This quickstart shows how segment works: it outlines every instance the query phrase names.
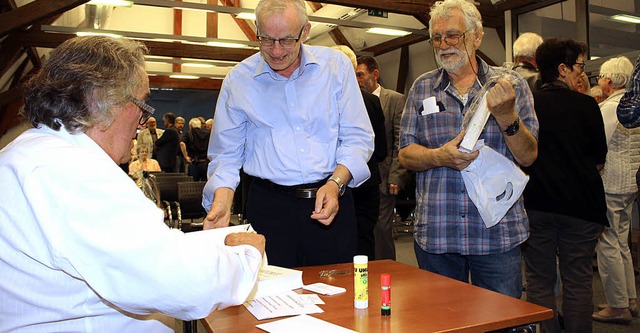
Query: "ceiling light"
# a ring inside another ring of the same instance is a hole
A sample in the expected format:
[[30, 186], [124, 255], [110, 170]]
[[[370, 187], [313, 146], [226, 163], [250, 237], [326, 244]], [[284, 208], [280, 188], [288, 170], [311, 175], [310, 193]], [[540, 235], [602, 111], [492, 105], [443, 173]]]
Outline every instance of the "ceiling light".
[[619, 15], [614, 15], [610, 17], [613, 20], [620, 22], [638, 24], [640, 24], [640, 17], [624, 14], [617, 14]]
[[383, 28], [373, 27], [375, 28], [371, 28], [367, 29], [367, 32], [370, 33], [383, 35], [394, 36], [405, 36], [411, 34], [411, 32], [407, 32], [407, 31], [393, 29]]
[[121, 0], [92, 0], [87, 3], [87, 4], [94, 5], [104, 5], [111, 6], [128, 7], [132, 7], [133, 3], [133, 1]]
[[76, 36], [80, 37], [87, 36], [105, 36], [113, 38], [122, 38], [123, 36], [121, 35], [109, 33], [97, 32], [98, 31], [94, 32], [78, 32], [77, 31]]
[[219, 42], [215, 41], [210, 41], [206, 43], [206, 44], [210, 46], [220, 47], [233, 48], [244, 48], [248, 47], [248, 45], [239, 43]]
[[236, 15], [236, 18], [241, 19], [250, 20], [254, 20], [255, 22], [256, 18], [255, 13], [251, 13], [243, 12]]
[[175, 75], [170, 75], [170, 78], [177, 79], [198, 79], [201, 77], [194, 75], [189, 75], [177, 74], [173, 74]]
[[212, 68], [216, 67], [212, 64], [198, 63], [183, 63], [182, 66], [188, 67], [205, 68]]

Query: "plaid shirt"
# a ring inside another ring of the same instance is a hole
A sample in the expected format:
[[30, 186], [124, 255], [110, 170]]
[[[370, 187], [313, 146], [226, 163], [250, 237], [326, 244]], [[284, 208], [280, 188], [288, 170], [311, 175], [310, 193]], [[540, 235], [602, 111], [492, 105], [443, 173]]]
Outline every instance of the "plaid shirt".
[[[502, 253], [510, 250], [525, 241], [528, 236], [528, 220], [521, 197], [498, 224], [490, 228], [486, 228], [477, 209], [468, 196], [460, 171], [445, 166], [417, 172], [416, 186], [415, 239], [422, 249], [431, 253], [457, 253], [465, 255], [480, 255]], [[418, 77], [410, 90], [401, 122], [400, 148], [415, 143], [430, 148], [438, 148], [453, 139], [460, 131], [464, 115], [484, 83], [493, 75], [508, 74], [516, 79], [516, 110], [522, 122], [536, 138], [538, 133], [538, 123], [533, 106], [533, 98], [526, 80], [511, 70], [489, 66], [479, 58], [477, 58], [481, 73], [469, 92], [466, 105], [462, 104], [462, 99], [455, 88], [450, 82], [447, 73], [441, 69], [435, 70]], [[494, 117], [490, 116], [486, 126], [480, 137], [490, 147], [514, 161]], [[421, 116], [422, 100], [434, 95], [441, 111]]]
[[635, 64], [635, 68], [626, 89], [626, 92], [620, 101], [617, 110], [618, 119], [623, 126], [629, 128], [640, 127], [640, 57], [638, 57]]

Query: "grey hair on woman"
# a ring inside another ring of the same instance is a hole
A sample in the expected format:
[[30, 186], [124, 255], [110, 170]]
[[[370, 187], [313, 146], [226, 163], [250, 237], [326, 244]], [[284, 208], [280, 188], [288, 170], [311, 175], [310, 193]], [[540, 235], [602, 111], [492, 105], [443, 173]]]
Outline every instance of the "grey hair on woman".
[[41, 70], [26, 83], [24, 115], [35, 128], [44, 125], [58, 131], [63, 126], [71, 133], [83, 132], [94, 126], [109, 127], [115, 119], [113, 109], [128, 103], [143, 83], [144, 56], [148, 51], [144, 45], [136, 41], [99, 36], [70, 38], [52, 51], [50, 57]]
[[616, 89], [624, 88], [629, 81], [633, 71], [634, 67], [633, 63], [626, 57], [621, 56], [619, 57], [615, 57], [608, 60], [601, 65], [599, 76], [601, 77], [610, 79], [613, 88]]

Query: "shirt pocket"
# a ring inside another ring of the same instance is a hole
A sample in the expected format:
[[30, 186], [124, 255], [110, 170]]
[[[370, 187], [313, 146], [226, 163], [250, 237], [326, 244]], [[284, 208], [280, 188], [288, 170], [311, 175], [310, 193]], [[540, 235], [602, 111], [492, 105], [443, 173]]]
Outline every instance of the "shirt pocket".
[[419, 129], [418, 135], [420, 142], [423, 146], [430, 148], [438, 148], [450, 141], [460, 132], [463, 117], [461, 113], [457, 112], [448, 112], [439, 112], [418, 116]]

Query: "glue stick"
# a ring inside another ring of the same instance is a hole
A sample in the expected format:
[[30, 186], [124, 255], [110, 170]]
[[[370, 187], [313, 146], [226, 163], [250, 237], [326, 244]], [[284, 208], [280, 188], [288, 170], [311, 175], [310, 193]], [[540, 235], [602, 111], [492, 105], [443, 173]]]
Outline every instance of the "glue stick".
[[354, 307], [357, 309], [364, 309], [368, 308], [368, 257], [365, 255], [358, 255], [353, 258], [354, 264]]
[[386, 274], [381, 274], [381, 315], [385, 316], [389, 316], [391, 313], [391, 279], [390, 274], [384, 273]]

